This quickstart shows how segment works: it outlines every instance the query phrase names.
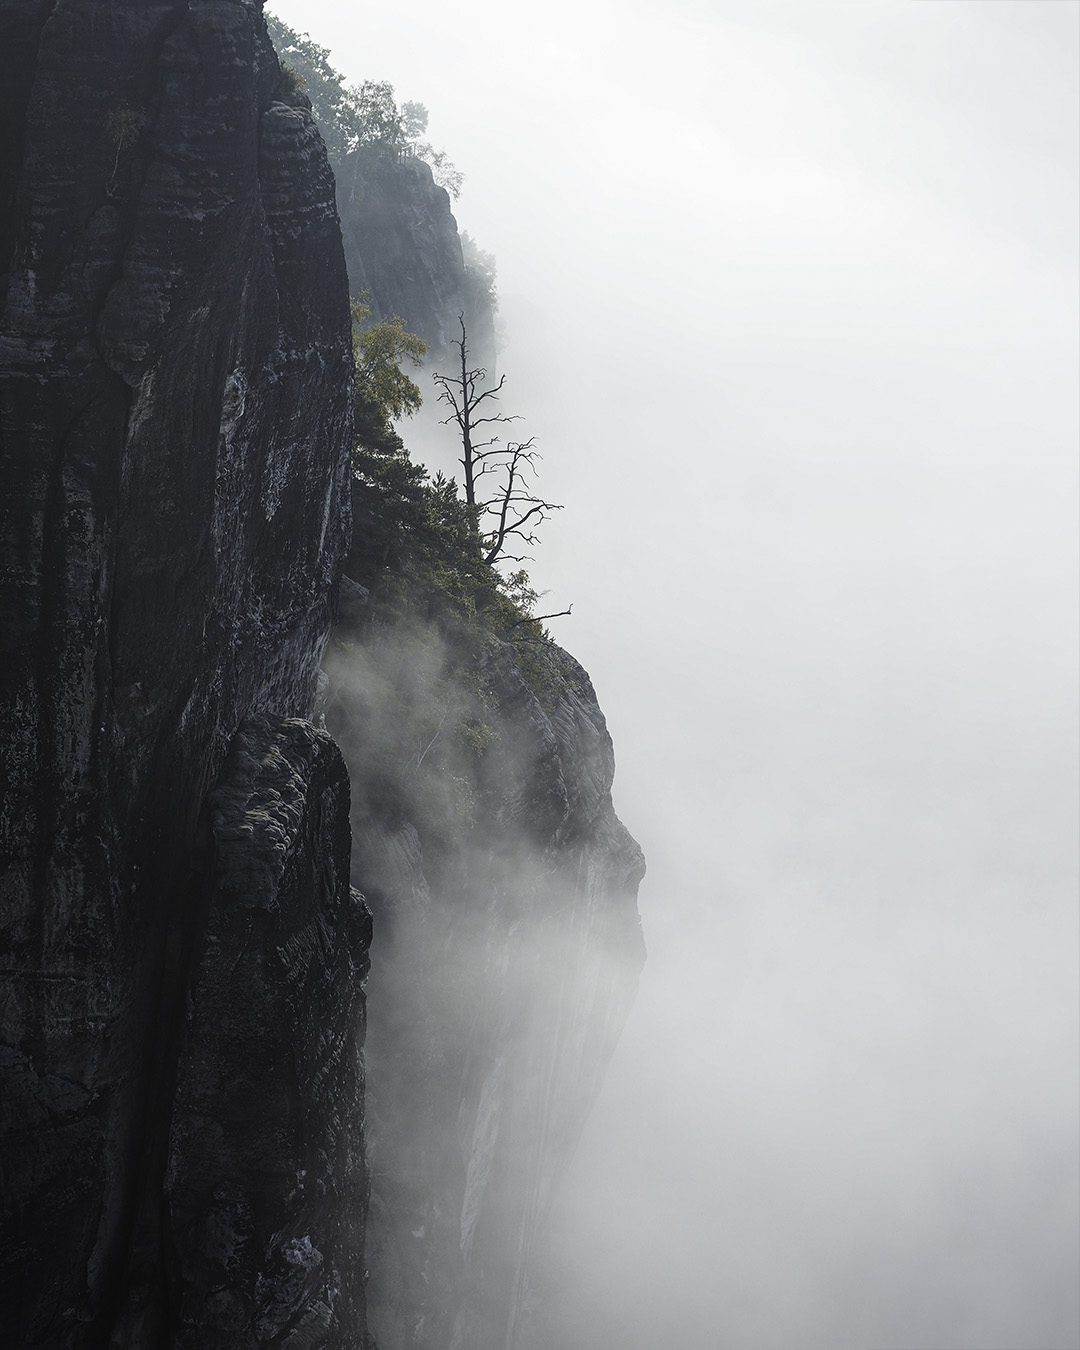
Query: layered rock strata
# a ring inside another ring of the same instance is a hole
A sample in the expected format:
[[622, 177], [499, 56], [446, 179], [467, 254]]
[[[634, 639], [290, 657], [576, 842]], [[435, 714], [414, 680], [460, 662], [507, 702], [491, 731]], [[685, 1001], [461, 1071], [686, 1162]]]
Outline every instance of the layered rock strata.
[[491, 368], [495, 359], [494, 316], [490, 297], [479, 278], [467, 268], [448, 192], [435, 183], [431, 168], [417, 157], [383, 158], [362, 149], [346, 156], [337, 167], [338, 202], [352, 295], [366, 297], [375, 318], [403, 316], [409, 329], [429, 343], [429, 364], [439, 365], [453, 355], [451, 343], [460, 337], [458, 317], [463, 314], [468, 328], [470, 348], [477, 362]]

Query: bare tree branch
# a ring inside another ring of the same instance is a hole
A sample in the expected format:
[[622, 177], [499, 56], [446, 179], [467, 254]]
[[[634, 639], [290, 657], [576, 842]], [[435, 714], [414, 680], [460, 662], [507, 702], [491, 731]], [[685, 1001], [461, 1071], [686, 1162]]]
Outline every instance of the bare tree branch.
[[567, 616], [572, 613], [572, 605], [565, 610], [543, 615], [529, 616], [515, 621], [507, 626], [511, 629], [527, 623], [538, 623], [556, 617]]
[[[534, 450], [535, 437], [523, 442], [501, 444], [496, 434], [483, 441], [474, 439], [478, 428], [520, 420], [518, 415], [495, 413], [477, 414], [482, 404], [489, 399], [497, 400], [506, 378], [505, 374], [495, 383], [484, 388], [487, 372], [483, 367], [469, 367], [467, 333], [463, 314], [459, 314], [460, 337], [451, 344], [457, 349], [458, 373], [453, 375], [435, 374], [434, 379], [440, 390], [438, 398], [452, 411], [443, 424], [456, 423], [461, 436], [463, 480], [466, 502], [477, 510], [477, 523], [485, 562], [522, 561], [503, 552], [508, 539], [517, 538], [531, 547], [537, 537], [526, 528], [530, 522], [539, 526], [551, 511], [561, 508], [532, 493], [528, 483], [540, 454]], [[493, 475], [502, 485], [488, 498], [477, 491], [482, 479]], [[494, 519], [491, 529], [484, 529], [484, 521]]]

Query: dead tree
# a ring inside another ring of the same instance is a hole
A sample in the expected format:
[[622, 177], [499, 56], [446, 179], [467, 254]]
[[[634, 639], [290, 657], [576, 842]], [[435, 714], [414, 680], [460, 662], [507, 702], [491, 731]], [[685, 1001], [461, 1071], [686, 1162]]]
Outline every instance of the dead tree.
[[521, 562], [527, 555], [506, 553], [506, 546], [516, 541], [529, 548], [536, 543], [536, 531], [551, 512], [562, 508], [537, 496], [533, 489], [536, 462], [540, 457], [534, 447], [535, 437], [523, 442], [502, 443], [492, 428], [521, 419], [494, 410], [506, 376], [489, 385], [487, 369], [469, 366], [466, 324], [459, 314], [460, 338], [452, 343], [458, 354], [458, 374], [433, 376], [440, 391], [437, 398], [451, 409], [443, 424], [456, 424], [462, 447], [461, 463], [466, 503], [475, 509], [481, 548], [486, 562]]

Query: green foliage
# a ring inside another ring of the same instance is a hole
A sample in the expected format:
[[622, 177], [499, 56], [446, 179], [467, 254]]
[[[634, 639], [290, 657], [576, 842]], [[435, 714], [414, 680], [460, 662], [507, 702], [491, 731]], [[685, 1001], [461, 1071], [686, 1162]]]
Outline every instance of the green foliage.
[[390, 152], [397, 152], [405, 143], [404, 122], [395, 102], [393, 87], [389, 82], [366, 80], [361, 85], [349, 87], [346, 91], [353, 116], [357, 146], [382, 148]]
[[[462, 501], [456, 481], [414, 463], [393, 423], [418, 411], [422, 401], [420, 389], [402, 367], [421, 364], [428, 346], [398, 317], [372, 322], [366, 298], [352, 302], [354, 355], [352, 488], [354, 530], [348, 574], [372, 590], [371, 622], [398, 625], [420, 622], [457, 650], [455, 681], [494, 636], [510, 641], [522, 656], [528, 679], [536, 678], [538, 692], [545, 687], [547, 669], [537, 651], [552, 644], [538, 619], [533, 618], [538, 597], [523, 569], [504, 577], [485, 557], [485, 538], [480, 529], [480, 508]], [[484, 697], [478, 686], [452, 720], [456, 742], [473, 756], [481, 755], [493, 732], [484, 713]], [[421, 105], [405, 105], [405, 125], [422, 129], [425, 115]], [[493, 281], [493, 260], [474, 249], [476, 256], [486, 261]]]
[[354, 555], [365, 573], [361, 579], [374, 590], [382, 605], [401, 615], [416, 611], [433, 622], [469, 620], [491, 608], [497, 597], [499, 578], [480, 555], [474, 513], [458, 496], [456, 484], [438, 473], [432, 478], [424, 467], [413, 462], [405, 449], [388, 453], [356, 448], [353, 458]]
[[358, 578], [373, 591], [374, 610], [400, 621], [418, 617], [444, 633], [452, 633], [472, 651], [479, 651], [492, 636], [511, 642], [521, 659], [524, 673], [543, 700], [553, 678], [541, 655], [552, 644], [547, 630], [535, 615], [538, 597], [524, 569], [505, 576], [484, 560], [476, 523], [476, 511], [460, 499], [456, 482], [437, 473], [433, 478], [402, 449], [394, 454], [354, 451], [353, 507], [355, 536], [353, 566], [365, 574]]
[[353, 568], [363, 572], [365, 584], [379, 584], [385, 602], [405, 606], [415, 603], [425, 610], [470, 613], [483, 606], [494, 582], [480, 555], [475, 511], [459, 500], [455, 483], [439, 474], [432, 479], [426, 469], [412, 461], [391, 420], [411, 415], [422, 405], [419, 387], [400, 368], [405, 360], [419, 366], [427, 349], [423, 340], [407, 332], [400, 317], [369, 324], [370, 308], [363, 300], [353, 302], [355, 375], [354, 392], [353, 504], [354, 532]]
[[474, 643], [494, 634], [514, 642], [534, 667], [532, 648], [549, 640], [539, 620], [533, 617], [538, 597], [523, 569], [503, 575], [490, 562], [490, 540], [480, 528], [484, 507], [461, 500], [456, 482], [413, 462], [392, 421], [416, 412], [422, 402], [419, 387], [401, 370], [404, 361], [419, 365], [427, 349], [422, 340], [407, 332], [400, 317], [370, 324], [370, 308], [363, 299], [353, 302], [355, 375], [354, 386], [353, 503], [354, 537], [350, 559], [351, 575], [376, 592], [377, 606], [400, 619], [420, 614], [427, 622], [468, 634]]
[[520, 671], [546, 713], [551, 714], [574, 681], [571, 663], [567, 655], [538, 624], [530, 623], [527, 627], [535, 631], [527, 633], [524, 627], [515, 630], [511, 638]]
[[281, 86], [290, 90], [305, 88], [334, 168], [340, 168], [347, 155], [363, 151], [373, 173], [405, 156], [414, 156], [430, 164], [436, 182], [457, 198], [463, 177], [444, 154], [420, 139], [427, 127], [428, 111], [421, 103], [406, 102], [399, 108], [390, 82], [367, 80], [356, 86], [347, 86], [343, 76], [329, 64], [329, 50], [314, 43], [307, 34], [300, 34], [267, 11], [267, 29], [281, 60], [288, 62], [291, 84]]
[[432, 171], [434, 182], [456, 200], [459, 196], [465, 176], [453, 165], [444, 151], [437, 151], [427, 142], [418, 142], [409, 147], [412, 154], [417, 158], [427, 163]]
[[268, 31], [281, 60], [287, 63], [294, 77], [302, 80], [332, 162], [339, 165], [356, 140], [352, 112], [342, 76], [329, 65], [329, 50], [313, 42], [308, 35], [300, 35], [269, 12], [265, 12]]
[[519, 645], [548, 639], [540, 622], [532, 618], [538, 597], [523, 569], [505, 577], [484, 559], [476, 509], [461, 500], [456, 482], [413, 461], [398, 436], [364, 438], [358, 432], [352, 456], [354, 541], [351, 559], [352, 575], [373, 590], [378, 605], [400, 617], [419, 613], [428, 622], [478, 634], [491, 632]]
[[413, 101], [408, 101], [402, 105], [400, 112], [405, 139], [409, 142], [417, 142], [426, 130], [429, 117], [427, 108], [421, 103]]
[[306, 89], [307, 82], [304, 76], [292, 66], [286, 63], [282, 62], [280, 66], [280, 75], [277, 92], [279, 96], [290, 94], [296, 92], [301, 92]]
[[404, 320], [398, 316], [369, 324], [370, 306], [363, 299], [352, 302], [354, 360], [356, 364], [356, 386], [377, 408], [386, 419], [399, 419], [413, 414], [421, 406], [422, 398], [419, 388], [401, 369], [401, 362], [407, 359], [415, 366], [420, 366], [428, 349], [427, 343], [417, 336], [406, 331]]
[[497, 713], [478, 676], [481, 655], [496, 638], [512, 644], [520, 671], [546, 711], [552, 713], [571, 682], [569, 662], [534, 615], [538, 596], [521, 569], [504, 579], [480, 554], [474, 512], [459, 498], [456, 483], [413, 463], [404, 449], [394, 455], [358, 451], [354, 456], [354, 548], [349, 573], [371, 588], [369, 621], [382, 635], [378, 647], [388, 690], [381, 696], [386, 716], [367, 730], [373, 756], [385, 763], [385, 798], [389, 810], [398, 802], [407, 816], [469, 824], [475, 802], [470, 766], [481, 759], [494, 738]]

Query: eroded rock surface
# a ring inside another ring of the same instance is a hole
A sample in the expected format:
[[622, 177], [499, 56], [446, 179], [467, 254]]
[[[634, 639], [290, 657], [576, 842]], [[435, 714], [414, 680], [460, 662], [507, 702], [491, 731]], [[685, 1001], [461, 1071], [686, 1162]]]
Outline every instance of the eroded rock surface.
[[[332, 176], [304, 98], [278, 95], [280, 74], [255, 0], [13, 0], [0, 18], [4, 167], [0, 249], [2, 466], [0, 604], [4, 802], [0, 891], [0, 1125], [5, 1166], [0, 1189], [0, 1322], [11, 1345], [164, 1345], [178, 1324], [178, 1277], [169, 1268], [164, 1184], [190, 966], [205, 940], [210, 831], [202, 807], [236, 730], [249, 715], [310, 716], [346, 533], [350, 355], [346, 279]], [[339, 936], [363, 941], [352, 919]], [[317, 846], [343, 847], [340, 831]]]
[[306, 722], [260, 717], [240, 729], [209, 803], [214, 852], [208, 878], [208, 912], [192, 974], [179, 1058], [166, 1179], [170, 1264], [180, 1322], [175, 1344], [201, 1350], [213, 1347], [363, 1345], [363, 1232], [367, 1195], [360, 1124], [363, 1117], [363, 992], [371, 920], [361, 897], [349, 888], [349, 791], [346, 767], [332, 739]]

